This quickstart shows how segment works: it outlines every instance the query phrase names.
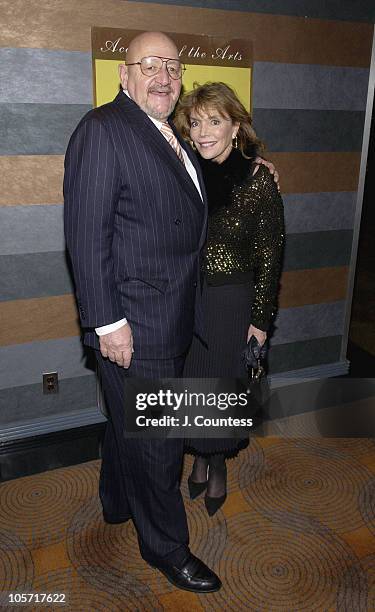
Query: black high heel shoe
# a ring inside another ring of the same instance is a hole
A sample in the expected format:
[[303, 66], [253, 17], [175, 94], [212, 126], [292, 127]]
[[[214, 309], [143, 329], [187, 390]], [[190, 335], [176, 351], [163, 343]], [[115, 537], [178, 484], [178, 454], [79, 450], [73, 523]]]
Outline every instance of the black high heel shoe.
[[[208, 484], [207, 472], [208, 470], [208, 460], [204, 457], [196, 454], [195, 458], [194, 463], [191, 474], [188, 478], [188, 485], [190, 497], [192, 500], [198, 497], [206, 488]], [[193, 473], [201, 482], [194, 481], [192, 477]], [[205, 476], [206, 480], [202, 481], [201, 478]]]
[[188, 487], [189, 491], [190, 499], [193, 500], [199, 496], [207, 487], [208, 481], [200, 482], [196, 482], [191, 479], [190, 475], [188, 478]]
[[225, 463], [219, 466], [214, 464], [210, 464], [209, 471], [209, 479], [210, 477], [210, 469], [212, 473], [222, 473], [224, 477], [224, 485], [225, 493], [220, 496], [210, 496], [206, 494], [204, 499], [207, 512], [209, 516], [213, 516], [221, 507], [224, 503], [227, 497], [227, 471]]
[[206, 494], [204, 499], [207, 512], [209, 516], [213, 516], [221, 507], [224, 503], [227, 497], [227, 496], [226, 492], [223, 496], [219, 497], [211, 497]]

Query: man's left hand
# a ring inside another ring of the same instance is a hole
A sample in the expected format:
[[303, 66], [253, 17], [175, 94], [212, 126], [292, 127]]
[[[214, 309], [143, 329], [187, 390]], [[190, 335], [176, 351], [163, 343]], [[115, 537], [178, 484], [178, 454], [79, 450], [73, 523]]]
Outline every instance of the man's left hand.
[[102, 356], [117, 364], [117, 365], [126, 369], [129, 368], [132, 357], [133, 349], [133, 341], [132, 332], [129, 323], [127, 323], [120, 328], [112, 332], [110, 332], [99, 337], [100, 349]]
[[274, 177], [274, 181], [277, 185], [278, 190], [280, 193], [279, 174], [275, 167], [273, 163], [262, 158], [258, 156], [255, 159], [255, 163], [265, 165], [273, 176]]

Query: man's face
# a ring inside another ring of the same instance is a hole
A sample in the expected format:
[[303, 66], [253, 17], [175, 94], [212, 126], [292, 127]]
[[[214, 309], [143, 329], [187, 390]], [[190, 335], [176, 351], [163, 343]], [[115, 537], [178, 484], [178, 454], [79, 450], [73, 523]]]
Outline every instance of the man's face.
[[[142, 73], [139, 65], [126, 66], [120, 65], [120, 77], [123, 88], [127, 89], [132, 99], [137, 103], [140, 108], [150, 116], [164, 122], [172, 112], [177, 102], [181, 88], [181, 79], [176, 80], [171, 78], [164, 63], [159, 73], [151, 77], [146, 76]], [[163, 34], [153, 33], [147, 33], [137, 39], [130, 45], [126, 59], [127, 63], [139, 62], [143, 57], [156, 56], [167, 59], [179, 59], [177, 50], [173, 42]]]

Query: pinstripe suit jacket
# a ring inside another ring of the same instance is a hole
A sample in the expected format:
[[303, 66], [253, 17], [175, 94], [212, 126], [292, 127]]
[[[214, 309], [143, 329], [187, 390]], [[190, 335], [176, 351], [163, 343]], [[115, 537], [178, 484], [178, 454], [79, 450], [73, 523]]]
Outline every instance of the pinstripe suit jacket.
[[[85, 330], [85, 343], [98, 348], [98, 340], [93, 328], [127, 317], [132, 329], [137, 358], [168, 358], [183, 354], [191, 341], [194, 325], [197, 333], [202, 335], [199, 281], [199, 257], [206, 235], [207, 209], [189, 175], [162, 134], [136, 103], [120, 92], [114, 101], [91, 111], [82, 119], [71, 138], [65, 160], [64, 194], [65, 236], [72, 264], [81, 323]], [[180, 141], [196, 169], [202, 191], [205, 195], [200, 168], [192, 151]]]

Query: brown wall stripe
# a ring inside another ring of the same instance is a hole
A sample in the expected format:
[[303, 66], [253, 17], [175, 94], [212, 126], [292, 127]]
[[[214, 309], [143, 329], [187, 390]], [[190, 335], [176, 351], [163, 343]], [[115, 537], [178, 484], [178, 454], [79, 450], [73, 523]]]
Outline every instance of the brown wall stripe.
[[[68, 295], [0, 302], [0, 345], [4, 346], [80, 335], [80, 331], [74, 296]], [[281, 288], [279, 302], [280, 308], [286, 308], [313, 304], [334, 302], [345, 298], [348, 267], [339, 267], [314, 270], [301, 270], [284, 273], [281, 280]]]
[[303, 306], [309, 304], [328, 303], [346, 299], [348, 267], [342, 266], [343, 267], [324, 268], [283, 272], [281, 280], [281, 285], [279, 297], [279, 308], [285, 308]]
[[66, 0], [57, 7], [55, 0], [44, 0], [42, 10], [39, 0], [30, 0], [26, 3], [22, 2], [9, 4], [9, 10], [2, 16], [1, 47], [26, 47], [89, 51], [91, 47], [90, 26], [105, 26], [131, 29], [160, 30], [175, 32], [198, 33], [203, 32], [209, 34], [251, 38], [254, 43], [254, 60], [263, 61], [367, 67], [370, 63], [373, 26], [369, 23], [348, 22], [231, 11], [229, 16], [226, 10], [194, 9], [188, 7], [126, 2], [118, 0], [82, 0], [79, 4], [74, 0]]
[[0, 303], [0, 345], [5, 346], [30, 342], [80, 335], [80, 331], [74, 297], [70, 295], [64, 295], [45, 298], [38, 298], [5, 302]]
[[63, 168], [64, 157], [60, 155], [44, 155], [42, 156], [33, 155], [29, 156], [0, 156], [0, 175], [1, 179], [0, 198], [0, 205], [3, 206], [25, 204], [29, 205], [42, 204], [61, 204], [63, 200], [62, 190]]
[[309, 193], [343, 191], [356, 191], [358, 187], [358, 180], [360, 161], [360, 153], [352, 152], [336, 153], [317, 152], [292, 153], [294, 152], [276, 153], [270, 152], [269, 156], [277, 168], [280, 174], [281, 189], [283, 193]]
[[[275, 164], [280, 174], [282, 193], [310, 193], [344, 191], [356, 191], [357, 187], [360, 158], [360, 153], [338, 153], [334, 152], [306, 153], [269, 153], [269, 156]], [[20, 205], [55, 204], [62, 203], [63, 156], [0, 156], [0, 174], [2, 184], [0, 190], [0, 206]]]

